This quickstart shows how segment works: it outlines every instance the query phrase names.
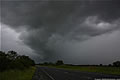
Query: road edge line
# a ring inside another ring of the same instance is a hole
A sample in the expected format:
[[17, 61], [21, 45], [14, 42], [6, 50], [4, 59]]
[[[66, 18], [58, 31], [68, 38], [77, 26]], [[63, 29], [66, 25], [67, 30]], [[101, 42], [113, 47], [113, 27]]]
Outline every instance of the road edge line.
[[53, 80], [56, 80], [54, 78], [43, 69], [41, 69], [47, 76]]

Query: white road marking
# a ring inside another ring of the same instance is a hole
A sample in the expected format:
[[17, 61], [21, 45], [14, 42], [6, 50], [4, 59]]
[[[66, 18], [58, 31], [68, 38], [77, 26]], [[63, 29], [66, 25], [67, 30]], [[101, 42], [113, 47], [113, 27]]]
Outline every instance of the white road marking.
[[43, 69], [41, 69], [45, 74], [53, 80], [56, 80], [51, 76]]

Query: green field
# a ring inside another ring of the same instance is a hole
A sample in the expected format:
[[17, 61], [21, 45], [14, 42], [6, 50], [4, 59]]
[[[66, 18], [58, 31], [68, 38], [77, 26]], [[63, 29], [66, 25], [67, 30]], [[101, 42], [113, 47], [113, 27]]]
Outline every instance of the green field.
[[120, 67], [107, 67], [93, 66], [70, 66], [62, 65], [60, 66], [47, 66], [49, 67], [60, 68], [70, 70], [82, 71], [87, 72], [94, 72], [98, 73], [109, 74], [120, 75]]
[[0, 73], [0, 80], [32, 80], [32, 77], [34, 73], [36, 68], [34, 67], [29, 68], [24, 70], [12, 70], [1, 72]]

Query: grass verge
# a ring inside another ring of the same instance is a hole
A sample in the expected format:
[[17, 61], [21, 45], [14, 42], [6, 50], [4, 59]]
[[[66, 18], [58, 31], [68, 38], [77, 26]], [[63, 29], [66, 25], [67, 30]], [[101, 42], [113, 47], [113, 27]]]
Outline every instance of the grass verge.
[[120, 67], [107, 67], [93, 66], [71, 66], [61, 65], [59, 66], [47, 66], [49, 67], [60, 68], [69, 70], [73, 70], [87, 72], [93, 72], [100, 73], [107, 74], [120, 75]]
[[34, 73], [36, 68], [34, 67], [30, 67], [30, 68], [23, 70], [10, 70], [2, 72], [0, 72], [0, 80], [32, 80], [32, 77]]

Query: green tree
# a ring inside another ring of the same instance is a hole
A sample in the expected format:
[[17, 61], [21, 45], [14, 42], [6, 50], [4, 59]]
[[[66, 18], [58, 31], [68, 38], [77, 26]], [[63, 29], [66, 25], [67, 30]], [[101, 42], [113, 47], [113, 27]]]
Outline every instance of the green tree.
[[3, 71], [9, 68], [10, 62], [10, 61], [7, 57], [7, 56], [4, 52], [0, 51], [0, 71]]
[[10, 60], [15, 60], [16, 59], [18, 55], [17, 52], [13, 51], [8, 51], [7, 56]]
[[113, 66], [118, 67], [120, 67], [120, 61], [115, 61], [117, 62], [113, 62]]
[[0, 71], [3, 71], [9, 69], [22, 69], [27, 68], [31, 66], [34, 66], [35, 64], [34, 59], [33, 61], [30, 57], [29, 59], [29, 56], [22, 55], [22, 56], [17, 54], [17, 52], [13, 51], [8, 51], [7, 55], [5, 52], [0, 51]]

